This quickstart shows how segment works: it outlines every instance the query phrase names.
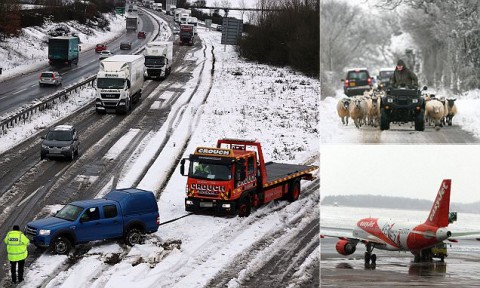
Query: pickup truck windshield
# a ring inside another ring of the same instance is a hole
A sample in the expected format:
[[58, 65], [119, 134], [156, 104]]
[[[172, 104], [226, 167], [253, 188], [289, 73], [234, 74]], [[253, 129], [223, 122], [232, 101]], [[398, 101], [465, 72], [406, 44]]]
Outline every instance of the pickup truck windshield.
[[62, 208], [54, 217], [70, 221], [73, 221], [77, 219], [80, 214], [83, 210], [83, 208], [69, 204], [68, 204]]
[[198, 179], [219, 180], [232, 180], [232, 165], [219, 164], [215, 164], [195, 161], [192, 161], [190, 166], [189, 177]]
[[123, 89], [124, 87], [124, 85], [125, 79], [115, 78], [97, 78], [97, 87], [101, 89]]

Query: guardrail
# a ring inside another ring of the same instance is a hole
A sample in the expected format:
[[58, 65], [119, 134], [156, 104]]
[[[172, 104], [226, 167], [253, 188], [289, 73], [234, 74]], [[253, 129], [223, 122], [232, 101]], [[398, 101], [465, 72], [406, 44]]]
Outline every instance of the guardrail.
[[61, 100], [62, 98], [67, 99], [69, 95], [73, 92], [77, 92], [79, 88], [89, 83], [93, 86], [93, 83], [96, 78], [96, 75], [92, 75], [84, 80], [73, 85], [63, 90], [51, 95], [44, 99], [39, 103], [33, 105], [27, 108], [25, 108], [14, 114], [4, 119], [0, 120], [0, 128], [1, 134], [5, 134], [6, 130], [15, 126], [16, 124], [21, 123], [25, 124], [26, 121], [34, 114], [50, 108], [56, 103], [54, 102]]
[[[67, 99], [69, 95], [73, 92], [77, 92], [79, 88], [91, 82], [92, 87], [95, 79], [96, 79], [96, 75], [92, 75], [88, 77], [88, 78], [52, 95], [48, 96], [39, 103], [33, 105], [27, 108], [22, 109], [16, 113], [4, 119], [0, 120], [0, 136], [6, 133], [7, 129], [11, 128], [20, 123], [25, 124], [30, 118], [35, 113], [43, 111], [52, 107], [56, 103], [54, 102], [63, 99], [61, 98]], [[159, 24], [159, 28], [157, 33], [152, 41], [156, 40], [160, 35], [161, 26], [160, 21], [153, 17], [155, 21]], [[142, 47], [132, 54], [140, 54], [146, 48]], [[150, 12], [145, 10], [149, 14], [153, 14]]]

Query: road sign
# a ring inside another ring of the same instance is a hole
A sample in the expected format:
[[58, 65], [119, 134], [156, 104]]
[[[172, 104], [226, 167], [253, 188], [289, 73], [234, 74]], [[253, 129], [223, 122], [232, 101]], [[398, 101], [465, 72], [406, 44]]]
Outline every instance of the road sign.
[[229, 17], [230, 18], [223, 18], [221, 44], [232, 45], [237, 45], [238, 40], [241, 36], [243, 31], [243, 21], [238, 19]]
[[205, 26], [208, 28], [210, 28], [212, 23], [212, 19], [205, 19]]
[[125, 7], [116, 7], [115, 9], [117, 14], [122, 15], [124, 15], [125, 11]]

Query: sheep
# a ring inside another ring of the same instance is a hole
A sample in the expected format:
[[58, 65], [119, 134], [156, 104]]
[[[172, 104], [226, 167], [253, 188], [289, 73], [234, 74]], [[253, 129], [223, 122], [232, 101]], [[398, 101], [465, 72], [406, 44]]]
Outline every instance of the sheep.
[[444, 107], [444, 114], [441, 120], [442, 126], [442, 127], [446, 125], [446, 117], [447, 117], [449, 112], [448, 109], [448, 104], [445, 98], [446, 97], [441, 97], [439, 100], [442, 104]]
[[372, 97], [371, 100], [372, 105], [371, 106], [369, 109], [368, 116], [370, 124], [369, 122], [369, 124], [375, 127], [379, 124], [380, 116], [380, 103], [381, 99], [376, 92]]
[[356, 127], [359, 128], [364, 124], [368, 113], [367, 102], [363, 97], [354, 97], [356, 98], [352, 99], [352, 103], [349, 105], [349, 109], [350, 117], [354, 122]]
[[431, 100], [426, 102], [425, 114], [426, 118], [430, 119], [430, 120], [435, 122], [435, 126], [436, 130], [438, 130], [443, 126], [441, 122], [441, 120], [444, 114], [444, 107], [442, 103], [440, 101], [431, 99], [433, 100]]
[[350, 98], [343, 98], [339, 100], [337, 104], [337, 112], [339, 117], [341, 118], [343, 126], [344, 125], [348, 125], [349, 111], [349, 107], [351, 100]]
[[457, 114], [457, 107], [455, 104], [456, 98], [450, 98], [448, 99], [447, 100], [447, 108], [448, 106], [447, 121], [448, 125], [451, 126], [452, 124], [453, 117]]

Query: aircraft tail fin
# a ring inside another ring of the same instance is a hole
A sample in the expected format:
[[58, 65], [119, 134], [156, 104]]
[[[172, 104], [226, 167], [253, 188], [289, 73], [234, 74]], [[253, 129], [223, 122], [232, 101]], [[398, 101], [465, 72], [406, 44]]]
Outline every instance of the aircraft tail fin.
[[448, 220], [449, 214], [450, 199], [451, 183], [451, 179], [444, 179], [437, 194], [435, 201], [434, 201], [429, 215], [425, 223], [425, 224], [438, 227], [447, 227], [449, 223], [449, 218]]

